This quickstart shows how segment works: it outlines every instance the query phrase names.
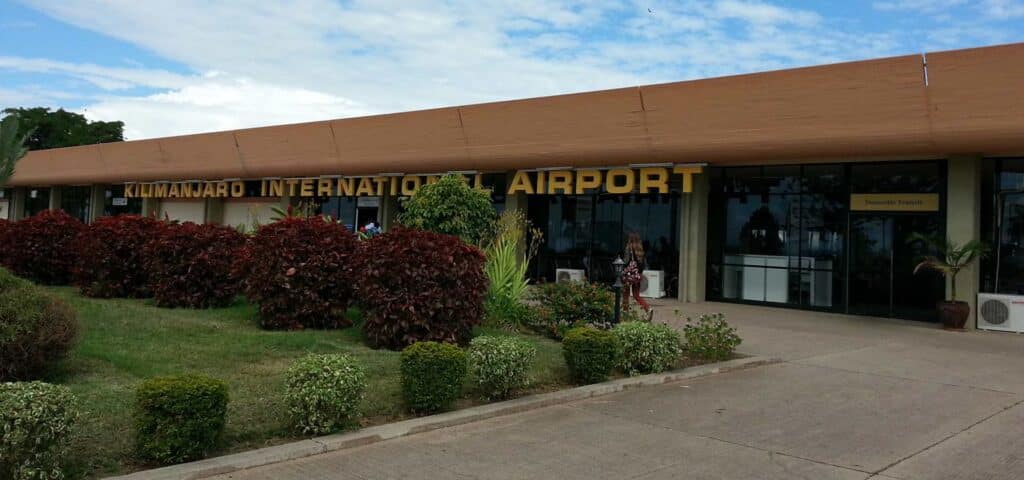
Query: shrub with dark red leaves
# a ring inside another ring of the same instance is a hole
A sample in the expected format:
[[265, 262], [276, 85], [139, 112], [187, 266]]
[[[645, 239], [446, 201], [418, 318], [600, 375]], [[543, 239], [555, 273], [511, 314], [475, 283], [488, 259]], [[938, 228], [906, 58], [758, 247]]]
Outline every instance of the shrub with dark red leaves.
[[77, 247], [80, 261], [74, 273], [74, 283], [78, 285], [82, 293], [88, 296], [102, 298], [122, 297], [129, 298], [149, 297], [149, 276], [145, 264], [146, 255], [143, 248], [160, 229], [162, 222], [155, 219], [136, 215], [120, 215], [100, 218], [89, 224], [80, 236]]
[[163, 307], [179, 307], [200, 308], [221, 307], [230, 304], [239, 290], [239, 284], [232, 274], [232, 267], [246, 240], [244, 235], [232, 227], [209, 224], [201, 225], [190, 222], [184, 224], [166, 223], [145, 247], [146, 269], [149, 273], [150, 287], [157, 305]]
[[462, 242], [458, 237], [399, 227], [370, 240], [364, 248], [360, 263], [358, 287], [360, 305], [367, 310], [363, 332], [372, 345], [393, 349], [400, 349], [415, 342], [432, 341], [464, 344], [470, 339], [472, 328], [481, 322], [488, 282], [483, 270], [485, 257], [480, 249]]
[[241, 251], [235, 270], [236, 277], [242, 279], [242, 288], [247, 297], [259, 306], [260, 326], [270, 329], [333, 328], [350, 326], [351, 322], [344, 314], [352, 299], [355, 279], [353, 260], [359, 256], [360, 244], [355, 235], [340, 224], [316, 216], [311, 218], [291, 217], [260, 227]]
[[82, 222], [60, 210], [46, 210], [34, 216], [17, 221], [8, 227], [4, 240], [6, 245], [4, 254], [0, 261], [15, 274], [38, 283], [53, 285], [64, 285], [69, 283], [78, 258], [76, 245], [79, 235], [87, 228]]
[[7, 255], [7, 241], [6, 236], [11, 230], [14, 223], [6, 219], [0, 219], [0, 265], [6, 263], [2, 260], [5, 259]]

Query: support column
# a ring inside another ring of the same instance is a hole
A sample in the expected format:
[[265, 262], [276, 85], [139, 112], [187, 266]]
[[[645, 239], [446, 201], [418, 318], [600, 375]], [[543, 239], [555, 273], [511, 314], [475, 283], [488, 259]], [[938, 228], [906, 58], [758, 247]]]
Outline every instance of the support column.
[[26, 189], [22, 187], [12, 189], [12, 193], [10, 201], [10, 220], [19, 220], [24, 218], [25, 208], [25, 204], [27, 193]]
[[62, 192], [61, 187], [57, 186], [53, 186], [48, 190], [50, 191], [49, 202], [49, 210], [59, 210], [61, 207], [61, 197]]
[[164, 219], [160, 214], [160, 200], [157, 198], [142, 198], [142, 210], [141, 214], [147, 217], [152, 216], [156, 217], [160, 220]]
[[224, 199], [220, 198], [208, 198], [205, 202], [204, 223], [209, 224], [223, 224], [224, 218]]
[[691, 193], [683, 193], [680, 201], [679, 268], [678, 300], [685, 302], [701, 302], [705, 300], [705, 292], [707, 257], [707, 219], [709, 187], [707, 172], [693, 176], [693, 188]]
[[91, 189], [89, 215], [89, 224], [104, 215], [104, 211], [106, 200], [106, 185], [93, 185]]
[[392, 225], [397, 224], [398, 207], [399, 197], [395, 196], [380, 196], [379, 217], [380, 228], [386, 232]]
[[[980, 240], [981, 176], [981, 168], [982, 160], [980, 156], [955, 156], [948, 159], [946, 218], [946, 237], [957, 246], [973, 240]], [[967, 301], [972, 308], [965, 327], [971, 329], [976, 328], [976, 301], [980, 286], [980, 261], [976, 261], [959, 273], [957, 281], [958, 300]], [[951, 292], [951, 281], [947, 279], [946, 284], [947, 298]]]

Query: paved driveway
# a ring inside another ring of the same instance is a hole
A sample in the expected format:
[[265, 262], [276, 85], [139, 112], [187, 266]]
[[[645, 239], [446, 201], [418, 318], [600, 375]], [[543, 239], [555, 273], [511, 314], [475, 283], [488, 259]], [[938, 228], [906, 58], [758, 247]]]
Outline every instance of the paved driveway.
[[658, 320], [679, 324], [671, 312], [678, 307], [688, 314], [723, 310], [744, 338], [742, 352], [783, 358], [782, 363], [607, 396], [226, 475], [222, 478], [253, 479], [501, 478], [636, 479], [1024, 479], [1024, 336], [980, 332], [952, 333], [914, 323], [767, 308], [719, 304], [677, 305], [666, 303], [659, 307]]

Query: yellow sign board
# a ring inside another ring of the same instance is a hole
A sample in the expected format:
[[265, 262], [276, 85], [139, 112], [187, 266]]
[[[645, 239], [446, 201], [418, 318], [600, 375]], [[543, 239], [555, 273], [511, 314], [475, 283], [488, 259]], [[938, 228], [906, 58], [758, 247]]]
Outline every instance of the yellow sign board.
[[[440, 177], [436, 175], [378, 175], [376, 176], [352, 177], [339, 176], [312, 178], [258, 179], [258, 193], [247, 188], [247, 182], [241, 180], [152, 182], [125, 185], [125, 198], [237, 198], [249, 196], [272, 197], [377, 196], [412, 196], [421, 185], [435, 183]], [[606, 170], [592, 169], [561, 169], [541, 171], [515, 171], [506, 194], [581, 194], [599, 191], [602, 187], [610, 194], [651, 193], [669, 193], [669, 181], [674, 174], [680, 177], [682, 193], [692, 193], [693, 177], [702, 171], [702, 166], [681, 165], [673, 167], [615, 168]], [[476, 188], [484, 189], [482, 174], [477, 173], [466, 179]]]
[[935, 193], [903, 193], [899, 194], [851, 194], [850, 205], [850, 211], [880, 211], [903, 212], [937, 212], [940, 207], [940, 195]]

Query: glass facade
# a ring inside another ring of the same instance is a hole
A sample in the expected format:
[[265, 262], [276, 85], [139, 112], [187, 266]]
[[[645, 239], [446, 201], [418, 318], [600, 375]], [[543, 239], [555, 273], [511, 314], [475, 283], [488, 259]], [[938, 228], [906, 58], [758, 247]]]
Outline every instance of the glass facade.
[[983, 165], [983, 176], [982, 195], [987, 200], [982, 202], [982, 238], [992, 249], [990, 255], [982, 260], [981, 283], [981, 291], [991, 293], [1016, 294], [1024, 294], [1024, 158], [1008, 158], [1006, 159], [986, 159]]
[[710, 180], [707, 295], [708, 299], [771, 304], [782, 304], [804, 308], [909, 318], [930, 319], [943, 289], [941, 279], [929, 273], [913, 274], [914, 263], [925, 253], [923, 243], [910, 241], [911, 234], [943, 235], [945, 222], [943, 212], [862, 212], [850, 210], [850, 194], [929, 193], [944, 195], [944, 164], [940, 162], [904, 162], [881, 164], [823, 164], [721, 168], [709, 170]]
[[62, 187], [60, 191], [60, 208], [70, 215], [84, 222], [90, 221], [91, 187], [87, 186], [72, 186], [70, 187]]
[[591, 281], [610, 283], [614, 281], [613, 260], [622, 253], [628, 235], [635, 232], [640, 235], [644, 246], [648, 270], [660, 270], [665, 272], [667, 295], [674, 295], [678, 284], [678, 232], [679, 202], [678, 185], [674, 185], [669, 194], [646, 194], [614, 195], [605, 193], [584, 195], [536, 195], [528, 197], [528, 217], [544, 235], [544, 242], [531, 268], [532, 276], [536, 281], [553, 281], [557, 269], [582, 269]]
[[134, 214], [138, 215], [142, 213], [142, 198], [125, 198], [124, 191], [124, 185], [109, 185], [105, 188], [103, 212], [102, 216], [114, 216], [124, 214]]
[[39, 188], [27, 188], [25, 194], [25, 199], [24, 216], [29, 217], [50, 208], [50, 188], [41, 187]]

